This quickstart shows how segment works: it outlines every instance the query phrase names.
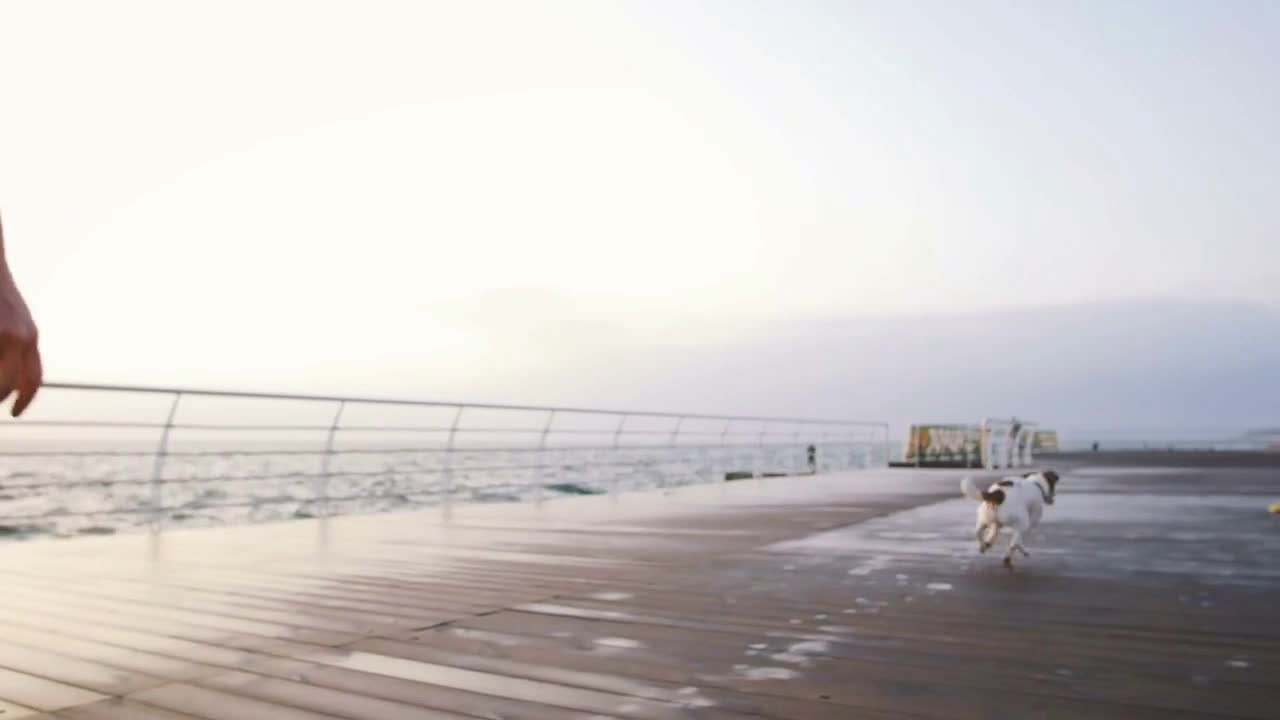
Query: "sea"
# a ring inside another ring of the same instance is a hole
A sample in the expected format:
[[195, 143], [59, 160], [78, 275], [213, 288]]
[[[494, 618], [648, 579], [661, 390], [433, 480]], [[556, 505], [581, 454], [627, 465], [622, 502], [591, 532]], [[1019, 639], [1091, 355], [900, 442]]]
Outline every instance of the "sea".
[[644, 448], [476, 448], [454, 451], [384, 448], [344, 449], [331, 452], [262, 449], [225, 451], [186, 447], [166, 454], [115, 449], [48, 449], [0, 454], [0, 540], [103, 535], [160, 527], [197, 527], [283, 521], [321, 516], [409, 511], [453, 503], [526, 502], [567, 496], [668, 488], [699, 483], [726, 482], [745, 475], [790, 477], [884, 464], [883, 449], [871, 443], [835, 443], [820, 445], [811, 468], [804, 444]]

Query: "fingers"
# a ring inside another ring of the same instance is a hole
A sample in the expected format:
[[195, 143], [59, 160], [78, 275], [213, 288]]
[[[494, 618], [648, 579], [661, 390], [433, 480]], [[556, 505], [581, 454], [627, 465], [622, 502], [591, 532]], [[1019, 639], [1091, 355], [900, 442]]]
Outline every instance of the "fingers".
[[42, 382], [42, 366], [38, 348], [37, 330], [32, 322], [26, 305], [13, 283], [3, 259], [3, 227], [0, 223], [0, 276], [3, 280], [3, 297], [0, 303], [0, 352], [0, 403], [4, 402], [16, 389], [18, 395], [11, 410], [14, 417], [21, 415], [32, 401]]
[[0, 339], [0, 403], [4, 402], [12, 393], [20, 378], [22, 372], [21, 351], [12, 340]]
[[27, 348], [23, 364], [23, 371], [15, 385], [18, 393], [12, 409], [12, 416], [17, 417], [23, 414], [35, 397], [43, 381], [43, 374], [41, 357], [37, 345], [33, 344]]
[[4, 402], [16, 389], [17, 395], [12, 410], [12, 417], [19, 417], [32, 402], [42, 383], [42, 364], [37, 344], [16, 345], [11, 341], [0, 346], [0, 403]]

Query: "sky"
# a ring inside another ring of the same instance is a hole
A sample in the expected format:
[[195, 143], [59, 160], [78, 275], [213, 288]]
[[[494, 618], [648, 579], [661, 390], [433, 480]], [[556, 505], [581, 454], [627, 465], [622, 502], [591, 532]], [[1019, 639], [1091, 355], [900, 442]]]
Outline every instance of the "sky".
[[[47, 376], [55, 380], [556, 403], [937, 421], [1019, 413], [1074, 427], [1241, 427], [1271, 421], [1265, 406], [1222, 402], [1248, 376], [1255, 399], [1280, 396], [1280, 376], [1262, 366], [1280, 332], [1280, 142], [1280, 5], [1264, 2], [355, 2], [85, 2], [0, 0], [0, 198], [11, 264], [40, 324]], [[1029, 346], [1070, 348], [1070, 352], [1030, 353], [1022, 371], [987, 377]]]

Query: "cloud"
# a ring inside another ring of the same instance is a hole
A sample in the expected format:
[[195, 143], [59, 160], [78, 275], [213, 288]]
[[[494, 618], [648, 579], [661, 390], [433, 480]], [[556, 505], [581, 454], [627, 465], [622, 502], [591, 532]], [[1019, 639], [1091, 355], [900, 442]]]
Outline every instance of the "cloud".
[[695, 337], [636, 339], [597, 347], [590, 362], [545, 369], [504, 388], [526, 401], [555, 400], [596, 405], [888, 420], [900, 427], [911, 422], [972, 421], [989, 415], [1031, 417], [1070, 433], [1131, 430], [1153, 434], [1220, 434], [1276, 421], [1280, 383], [1280, 313], [1262, 306], [1170, 300], [1141, 300], [949, 315], [800, 317], [763, 324], [748, 332], [704, 342]]

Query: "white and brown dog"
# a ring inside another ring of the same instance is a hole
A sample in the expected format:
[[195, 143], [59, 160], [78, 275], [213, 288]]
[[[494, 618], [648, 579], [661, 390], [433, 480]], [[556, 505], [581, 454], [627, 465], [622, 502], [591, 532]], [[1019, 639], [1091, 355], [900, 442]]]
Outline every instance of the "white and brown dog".
[[980, 490], [971, 477], [962, 478], [961, 488], [964, 495], [981, 503], [978, 508], [976, 533], [980, 552], [984, 552], [991, 547], [1001, 529], [1008, 529], [1011, 534], [1009, 545], [1004, 557], [1004, 566], [1012, 568], [1014, 551], [1030, 557], [1023, 545], [1024, 538], [1040, 521], [1045, 505], [1053, 505], [1059, 475], [1051, 469], [1040, 472], [1028, 473], [1021, 477], [1006, 478], [992, 484], [985, 490]]

